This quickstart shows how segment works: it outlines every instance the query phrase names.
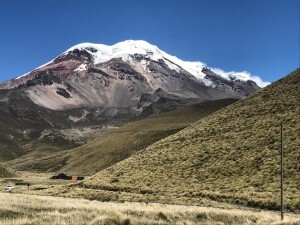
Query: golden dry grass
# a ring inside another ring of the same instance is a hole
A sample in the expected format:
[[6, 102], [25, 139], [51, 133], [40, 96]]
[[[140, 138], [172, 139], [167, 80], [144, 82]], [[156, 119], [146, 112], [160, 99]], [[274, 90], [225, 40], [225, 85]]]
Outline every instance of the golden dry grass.
[[0, 178], [13, 177], [19, 176], [18, 175], [18, 173], [16, 172], [8, 166], [1, 163], [0, 164]]
[[300, 223], [300, 216], [293, 214], [286, 214], [284, 222], [281, 222], [279, 213], [275, 212], [234, 209], [226, 209], [202, 207], [158, 204], [154, 203], [132, 203], [128, 202], [122, 203], [104, 202], [92, 201], [81, 199], [74, 199], [45, 196], [38, 196], [19, 194], [0, 193], [0, 225], [43, 225], [79, 225], [83, 224], [98, 225], [156, 225], [154, 224], [167, 225], [171, 224], [184, 225], [202, 224], [211, 225], [244, 225], [256, 224], [271, 225], [278, 225], [282, 224], [289, 225], [295, 225]]
[[[143, 194], [144, 201], [151, 199], [148, 201], [184, 204], [190, 204], [205, 198], [217, 201], [267, 209], [280, 209], [280, 122], [284, 119], [285, 140], [284, 144], [285, 150], [285, 206], [287, 211], [300, 212], [300, 140], [299, 136], [300, 128], [299, 124], [300, 118], [300, 68], [288, 76], [243, 100], [224, 108], [177, 133], [159, 141], [145, 149], [84, 181], [79, 187], [83, 188], [106, 191], [111, 194], [111, 199], [119, 199], [118, 192], [135, 194], [139, 196]], [[102, 199], [100, 194], [96, 199]]]

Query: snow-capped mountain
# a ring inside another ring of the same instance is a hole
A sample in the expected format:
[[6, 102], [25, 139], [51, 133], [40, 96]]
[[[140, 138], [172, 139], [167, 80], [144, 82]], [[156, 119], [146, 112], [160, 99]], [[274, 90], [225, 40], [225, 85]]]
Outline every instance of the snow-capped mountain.
[[182, 104], [182, 102], [196, 102], [226, 98], [242, 98], [259, 89], [257, 83], [246, 72], [236, 73], [228, 73], [207, 67], [205, 63], [199, 62], [187, 62], [170, 55], [145, 41], [137, 41], [129, 40], [110, 46], [100, 44], [84, 43], [75, 45], [54, 59], [32, 71], [15, 79], [6, 82], [0, 85], [0, 89], [9, 89], [17, 87], [24, 90], [27, 96], [36, 104], [49, 109], [62, 110], [83, 107], [106, 107], [129, 108], [134, 114], [138, 115], [151, 105], [166, 101], [172, 104]]
[[114, 58], [121, 58], [125, 62], [134, 63], [135, 56], [140, 56], [144, 58], [141, 62], [143, 65], [145, 70], [147, 71], [147, 65], [149, 65], [149, 61], [157, 61], [155, 62], [163, 61], [171, 70], [175, 70], [177, 72], [181, 72], [184, 70], [195, 76], [200, 79], [205, 79], [205, 74], [201, 71], [205, 64], [201, 62], [191, 62], [183, 61], [174, 56], [172, 56], [161, 50], [156, 46], [152, 45], [145, 41], [137, 41], [129, 40], [127, 41], [121, 42], [111, 46], [108, 46], [99, 44], [85, 43], [77, 45], [71, 48], [62, 54], [65, 54], [76, 49], [82, 50], [86, 50], [92, 55], [94, 64], [98, 64], [106, 62]]

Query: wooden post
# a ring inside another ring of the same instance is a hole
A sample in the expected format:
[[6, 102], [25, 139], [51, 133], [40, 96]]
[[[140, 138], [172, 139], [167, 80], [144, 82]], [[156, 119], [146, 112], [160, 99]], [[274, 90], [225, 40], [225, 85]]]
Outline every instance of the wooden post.
[[285, 219], [284, 218], [284, 201], [283, 194], [284, 196], [283, 185], [283, 171], [284, 161], [283, 156], [284, 156], [283, 139], [283, 125], [281, 122], [281, 164], [280, 162], [281, 166], [281, 210], [280, 208], [281, 212], [281, 220]]

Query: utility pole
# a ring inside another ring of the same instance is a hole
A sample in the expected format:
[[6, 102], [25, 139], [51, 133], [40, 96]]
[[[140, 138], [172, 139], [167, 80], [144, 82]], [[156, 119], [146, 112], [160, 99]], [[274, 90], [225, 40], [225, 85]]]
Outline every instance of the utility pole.
[[283, 125], [281, 122], [281, 210], [280, 208], [281, 212], [281, 220], [285, 219], [284, 218], [284, 204], [283, 193], [284, 195], [283, 190], [283, 167], [284, 163], [283, 158], [284, 154], [283, 156], [284, 151], [283, 146]]

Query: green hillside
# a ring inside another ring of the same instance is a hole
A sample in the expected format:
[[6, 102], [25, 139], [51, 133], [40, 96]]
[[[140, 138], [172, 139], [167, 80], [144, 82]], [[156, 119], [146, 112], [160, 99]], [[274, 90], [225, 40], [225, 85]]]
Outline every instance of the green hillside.
[[65, 151], [56, 152], [47, 156], [41, 156], [43, 147], [38, 151], [33, 154], [29, 154], [9, 162], [10, 165], [16, 169], [21, 170], [50, 171], [55, 171], [59, 170], [65, 172], [84, 175], [93, 174], [114, 164], [128, 157], [139, 150], [144, 148], [165, 137], [175, 133], [188, 126], [192, 123], [224, 107], [237, 101], [236, 99], [225, 99], [215, 101], [202, 103], [182, 108], [176, 110], [150, 117], [130, 123], [105, 135], [77, 148]]
[[204, 197], [213, 200], [269, 209], [278, 209], [280, 201], [280, 122], [284, 123], [285, 173], [285, 202], [287, 211], [300, 211], [300, 112], [300, 70], [298, 69], [284, 78], [274, 83], [243, 100], [237, 102], [193, 124], [185, 129], [154, 144], [143, 150], [138, 152], [131, 157], [95, 175], [75, 188], [75, 193], [103, 200], [104, 193], [114, 200], [135, 200], [169, 202], [182, 204], [189, 203], [198, 204]]

